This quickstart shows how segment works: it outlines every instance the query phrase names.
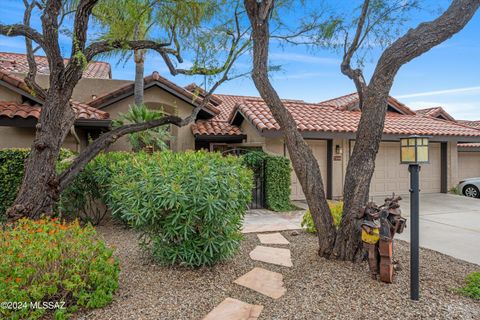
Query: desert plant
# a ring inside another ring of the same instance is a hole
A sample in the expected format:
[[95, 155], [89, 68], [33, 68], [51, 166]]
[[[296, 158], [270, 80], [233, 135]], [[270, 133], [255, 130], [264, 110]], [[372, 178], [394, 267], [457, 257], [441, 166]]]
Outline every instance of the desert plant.
[[129, 160], [123, 163], [121, 173], [112, 175], [109, 194], [112, 214], [144, 234], [143, 248], [151, 252], [156, 261], [161, 263], [194, 266], [212, 265], [233, 255], [239, 247], [243, 218], [251, 198], [252, 172], [243, 166], [240, 159], [232, 156], [224, 157], [217, 153], [197, 152], [174, 153], [167, 151], [149, 155], [142, 153], [131, 156]]
[[119, 263], [112, 255], [112, 250], [106, 247], [105, 243], [97, 239], [95, 229], [89, 225], [83, 228], [77, 222], [71, 223], [64, 223], [55, 219], [45, 218], [36, 221], [28, 219], [21, 219], [16, 224], [7, 226], [0, 233], [0, 296], [3, 301], [14, 301], [26, 306], [18, 309], [6, 308], [0, 308], [0, 317], [12, 319], [37, 319], [44, 316], [46, 310], [41, 308], [31, 308], [29, 303], [52, 303], [61, 308], [55, 309], [54, 319], [63, 319], [68, 317], [68, 313], [75, 311], [78, 307], [97, 308], [105, 306], [112, 300], [112, 296], [118, 286]]
[[[160, 126], [147, 130], [130, 134], [127, 137], [133, 151], [137, 152], [147, 147], [151, 147], [155, 150], [164, 150], [169, 149], [168, 142], [173, 138], [170, 134], [170, 126]], [[113, 127], [118, 127], [123, 125], [140, 123], [162, 118], [164, 115], [163, 110], [153, 110], [142, 104], [142, 105], [136, 105], [130, 106], [127, 113], [120, 113], [118, 118], [113, 123]]]
[[[334, 222], [335, 227], [339, 226], [342, 218], [343, 210], [343, 202], [339, 201], [329, 201], [328, 203], [331, 211]], [[309, 210], [307, 210], [304, 214], [303, 218], [302, 219], [301, 225], [307, 232], [312, 233], [316, 233], [317, 231], [314, 224], [311, 214]]]
[[460, 293], [461, 293], [466, 296], [470, 297], [476, 300], [480, 300], [480, 272], [473, 272], [467, 276], [466, 281], [466, 285], [463, 287], [459, 289]]

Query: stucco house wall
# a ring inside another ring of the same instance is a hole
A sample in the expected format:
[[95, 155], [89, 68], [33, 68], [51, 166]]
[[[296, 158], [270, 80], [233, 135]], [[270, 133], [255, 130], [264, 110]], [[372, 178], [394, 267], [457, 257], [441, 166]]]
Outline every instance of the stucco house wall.
[[[193, 107], [184, 101], [177, 98], [158, 87], [154, 86], [146, 89], [144, 93], [144, 102], [150, 109], [159, 110], [163, 110], [166, 114], [177, 115], [183, 118], [191, 114]], [[195, 141], [189, 125], [180, 128], [172, 127], [172, 133], [173, 137], [172, 146], [172, 150], [177, 151], [193, 150], [195, 146]], [[127, 113], [130, 105], [134, 104], [134, 97], [131, 96], [107, 106], [101, 110], [110, 113], [110, 118], [114, 119], [118, 118], [120, 113]], [[124, 150], [122, 151], [131, 150], [131, 148], [125, 136], [120, 139], [108, 149], [111, 150]]]

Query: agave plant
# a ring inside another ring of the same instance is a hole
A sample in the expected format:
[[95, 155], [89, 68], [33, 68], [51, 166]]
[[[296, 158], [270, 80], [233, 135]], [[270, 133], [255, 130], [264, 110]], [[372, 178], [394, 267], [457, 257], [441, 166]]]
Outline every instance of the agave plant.
[[[169, 143], [173, 138], [170, 133], [170, 125], [166, 126], [162, 126], [139, 132], [130, 134], [126, 137], [132, 147], [133, 151], [137, 152], [144, 149], [163, 150], [169, 149]], [[161, 118], [164, 114], [163, 110], [153, 110], [142, 104], [143, 105], [133, 105], [129, 107], [129, 111], [126, 113], [120, 113], [118, 118], [113, 123], [114, 127], [120, 126], [128, 124], [139, 123], [145, 122]]]

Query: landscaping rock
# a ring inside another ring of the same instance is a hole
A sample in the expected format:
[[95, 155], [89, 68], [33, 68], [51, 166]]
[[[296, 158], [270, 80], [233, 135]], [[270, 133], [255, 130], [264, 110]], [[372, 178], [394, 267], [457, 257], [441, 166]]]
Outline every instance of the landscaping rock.
[[293, 265], [291, 259], [291, 254], [289, 249], [260, 246], [257, 246], [254, 250], [250, 252], [250, 257], [251, 259], [268, 263], [275, 264], [288, 267], [292, 267]]
[[278, 299], [286, 292], [286, 288], [283, 287], [283, 275], [279, 273], [274, 272], [261, 268], [256, 267], [252, 270], [246, 274], [234, 281], [234, 283], [238, 284], [265, 295], [274, 299]]

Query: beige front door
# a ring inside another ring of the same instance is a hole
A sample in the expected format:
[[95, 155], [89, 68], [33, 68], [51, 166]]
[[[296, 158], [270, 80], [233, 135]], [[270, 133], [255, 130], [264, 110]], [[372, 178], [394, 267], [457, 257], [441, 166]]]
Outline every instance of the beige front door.
[[[378, 196], [391, 195], [393, 191], [397, 194], [409, 194], [410, 181], [408, 169], [408, 165], [404, 165], [400, 164], [400, 150], [398, 142], [382, 142], [379, 149], [376, 160], [374, 173], [370, 187], [370, 196]], [[440, 192], [441, 184], [441, 168], [440, 143], [430, 143], [430, 163], [421, 165], [420, 178], [420, 189], [422, 193], [435, 193]]]
[[[327, 177], [326, 178], [327, 170], [327, 142], [324, 140], [307, 140], [307, 142], [312, 149], [313, 153], [316, 158], [320, 168], [324, 184], [324, 188], [326, 188], [325, 184]], [[291, 179], [292, 183], [291, 188], [291, 200], [304, 200], [305, 196], [302, 190], [302, 188], [296, 175], [292, 169]]]
[[480, 152], [458, 152], [458, 167], [459, 179], [462, 180], [469, 178], [473, 178], [480, 177]]

